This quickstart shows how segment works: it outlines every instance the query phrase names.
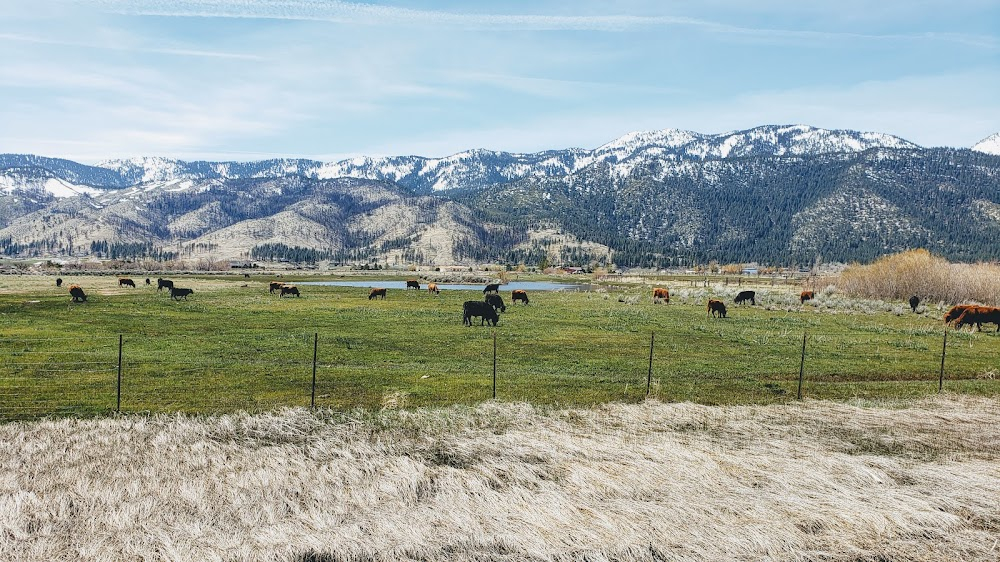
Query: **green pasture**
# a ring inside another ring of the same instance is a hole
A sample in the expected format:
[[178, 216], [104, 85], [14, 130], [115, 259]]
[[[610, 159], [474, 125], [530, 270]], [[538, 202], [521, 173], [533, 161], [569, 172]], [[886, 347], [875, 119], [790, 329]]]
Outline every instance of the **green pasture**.
[[[300, 285], [301, 298], [271, 296], [266, 278], [174, 276], [177, 285], [196, 289], [187, 300], [176, 301], [148, 286], [120, 290], [112, 277], [66, 278], [88, 290], [88, 303], [72, 303], [65, 288], [57, 289], [49, 276], [25, 276], [0, 280], [0, 419], [108, 413], [118, 407], [119, 334], [122, 338], [120, 409], [129, 412], [212, 412], [311, 404], [315, 345], [315, 405], [342, 409], [422, 406], [480, 402], [493, 397], [493, 346], [496, 341], [496, 395], [502, 400], [571, 405], [645, 399], [653, 340], [651, 394], [663, 400], [708, 403], [762, 403], [795, 400], [804, 334], [806, 338], [803, 393], [809, 398], [909, 398], [937, 392], [944, 333], [939, 311], [922, 314], [862, 313], [814, 306], [738, 307], [729, 302], [729, 319], [708, 318], [702, 302], [653, 304], [647, 286], [600, 292], [531, 292], [531, 305], [511, 305], [509, 291], [501, 293], [509, 307], [497, 327], [462, 326], [462, 301], [483, 299], [480, 291], [443, 290], [437, 297], [424, 291], [389, 290], [388, 299], [368, 301], [368, 289]], [[947, 391], [996, 396], [999, 392], [1000, 338], [990, 325], [987, 333], [948, 332], [944, 387]]]

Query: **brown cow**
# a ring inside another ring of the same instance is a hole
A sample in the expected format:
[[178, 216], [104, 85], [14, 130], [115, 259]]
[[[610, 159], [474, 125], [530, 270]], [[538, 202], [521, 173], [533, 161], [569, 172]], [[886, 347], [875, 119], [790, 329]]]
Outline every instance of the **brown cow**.
[[285, 284], [283, 282], [277, 281], [271, 281], [269, 284], [269, 291], [272, 295], [275, 291], [280, 291], [281, 287]]
[[387, 290], [384, 288], [372, 288], [367, 299], [371, 300], [378, 297], [384, 300], [385, 299]]
[[711, 316], [716, 317], [716, 313], [721, 318], [726, 318], [727, 310], [725, 305], [722, 301], [714, 299], [710, 299], [707, 304], [707, 311]]
[[435, 283], [429, 283], [427, 287], [428, 292], [430, 293], [439, 294], [440, 290], [437, 284]]
[[961, 305], [956, 305], [950, 308], [945, 314], [944, 319], [945, 324], [950, 324], [956, 320], [964, 313], [966, 309], [977, 305], [965, 304]]
[[997, 325], [997, 332], [1000, 332], [1000, 308], [980, 306], [972, 306], [967, 308], [957, 319], [954, 328], [959, 329], [967, 324], [969, 325], [976, 324], [977, 331], [982, 331], [982, 323], [993, 323]]
[[526, 291], [521, 289], [517, 289], [512, 291], [511, 295], [512, 305], [517, 302], [520, 301], [527, 305], [529, 301]]
[[813, 291], [802, 291], [800, 294], [800, 304], [803, 304], [805, 301], [810, 300], [815, 298], [814, 293]]
[[668, 289], [664, 288], [653, 288], [653, 298], [654, 302], [659, 302], [659, 300], [668, 303], [670, 298]]

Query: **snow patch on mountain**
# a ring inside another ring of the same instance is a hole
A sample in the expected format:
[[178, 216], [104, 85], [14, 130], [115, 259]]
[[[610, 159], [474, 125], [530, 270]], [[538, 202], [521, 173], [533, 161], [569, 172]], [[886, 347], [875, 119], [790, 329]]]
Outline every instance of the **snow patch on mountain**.
[[66, 180], [56, 177], [40, 178], [20, 177], [13, 175], [0, 175], [0, 193], [10, 194], [15, 191], [42, 191], [48, 193], [57, 198], [75, 197], [81, 195], [99, 195], [102, 190], [87, 186], [74, 184]]
[[972, 146], [971, 149], [977, 151], [993, 155], [1000, 155], [1000, 132], [997, 133], [986, 138]]

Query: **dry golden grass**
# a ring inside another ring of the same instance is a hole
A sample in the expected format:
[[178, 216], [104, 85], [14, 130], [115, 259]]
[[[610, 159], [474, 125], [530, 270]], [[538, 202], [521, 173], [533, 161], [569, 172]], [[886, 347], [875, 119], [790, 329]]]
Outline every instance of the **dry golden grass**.
[[0, 425], [0, 560], [748, 560], [997, 560], [1000, 556], [1000, 411], [997, 400], [947, 396], [915, 402], [885, 405], [812, 402], [790, 405], [717, 407], [649, 402], [637, 405], [609, 405], [590, 410], [545, 410], [521, 404], [487, 403], [471, 408], [340, 414], [291, 409], [264, 415], [122, 417], [117, 419], [43, 421]]
[[976, 264], [951, 263], [922, 249], [918, 249], [884, 257], [869, 265], [855, 265], [844, 270], [835, 283], [838, 289], [847, 295], [879, 299], [906, 299], [913, 295], [919, 296], [923, 301], [953, 303], [974, 301], [986, 304], [1000, 304], [1000, 266], [982, 263]]

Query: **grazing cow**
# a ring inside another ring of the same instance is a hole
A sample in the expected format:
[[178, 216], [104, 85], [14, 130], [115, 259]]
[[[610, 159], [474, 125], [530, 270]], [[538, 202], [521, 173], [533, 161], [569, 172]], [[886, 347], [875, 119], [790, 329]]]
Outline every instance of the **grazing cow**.
[[492, 293], [495, 294], [499, 294], [499, 284], [487, 284], [483, 291], [484, 295]]
[[920, 302], [920, 300], [918, 296], [915, 295], [910, 297], [908, 302], [911, 307], [911, 310], [915, 313], [918, 306]]
[[87, 297], [83, 290], [79, 285], [74, 284], [69, 286], [69, 292], [72, 297], [72, 302], [86, 302]]
[[420, 290], [420, 285], [419, 280], [412, 279], [408, 279], [407, 281], [406, 279], [406, 284], [405, 289], [411, 289]]
[[286, 295], [294, 295], [298, 297], [300, 296], [300, 292], [295, 285], [286, 285], [281, 285], [279, 297], [282, 297]]
[[133, 280], [129, 278], [120, 278], [118, 279], [119, 287], [125, 286], [129, 286], [133, 288], [136, 286]]
[[746, 290], [748, 291], [742, 291], [737, 294], [734, 301], [736, 305], [740, 305], [744, 304], [749, 300], [751, 305], [755, 305], [755, 291]]
[[521, 300], [526, 306], [529, 302], [528, 296], [525, 290], [519, 289], [512, 291], [511, 296], [512, 304], [513, 304]]
[[150, 278], [146, 278], [145, 280], [145, 284], [148, 286], [152, 285], [151, 284], [151, 282]]
[[273, 281], [269, 283], [269, 293], [273, 294], [276, 291], [280, 291], [281, 288], [284, 284], [284, 282], [278, 281]]
[[488, 303], [484, 301], [466, 301], [463, 306], [463, 325], [472, 326], [472, 317], [481, 317], [481, 326], [489, 320], [495, 327], [499, 321], [499, 316], [494, 308]]
[[808, 300], [814, 299], [814, 292], [812, 291], [802, 291], [800, 294], [800, 304], [804, 304], [803, 303]]
[[945, 314], [944, 319], [945, 324], [950, 324], [956, 320], [964, 313], [966, 309], [976, 306], [976, 305], [963, 304], [961, 305], [956, 305], [950, 308]]
[[439, 294], [440, 290], [437, 284], [435, 283], [429, 283], [427, 287], [428, 292], [430, 293]]
[[378, 297], [384, 300], [386, 296], [386, 292], [387, 292], [386, 288], [372, 288], [367, 299], [371, 300]]
[[716, 317], [717, 313], [719, 318], [726, 318], [727, 310], [725, 305], [722, 301], [714, 299], [710, 299], [707, 304], [707, 311], [711, 316]]
[[666, 303], [669, 303], [670, 298], [668, 289], [664, 288], [653, 288], [653, 298], [654, 302], [658, 302], [661, 300]]
[[497, 310], [501, 312], [505, 312], [506, 308], [504, 303], [500, 295], [496, 294], [490, 294], [485, 296], [485, 302], [494, 308], [494, 310]]
[[62, 285], [63, 280], [61, 278], [57, 278], [55, 281], [57, 287], [61, 287]]
[[193, 289], [183, 288], [178, 288], [171, 286], [170, 289], [170, 293], [171, 297], [178, 301], [181, 298], [187, 299], [187, 296], [194, 293]]
[[159, 291], [164, 288], [171, 289], [173, 288], [173, 281], [165, 279], [158, 278], [157, 281], [158, 286], [156, 291]]
[[1000, 308], [980, 306], [970, 306], [957, 318], [955, 328], [959, 329], [965, 325], [969, 325], [976, 324], [977, 330], [981, 332], [983, 323], [993, 323], [997, 325], [997, 332], [1000, 332]]

